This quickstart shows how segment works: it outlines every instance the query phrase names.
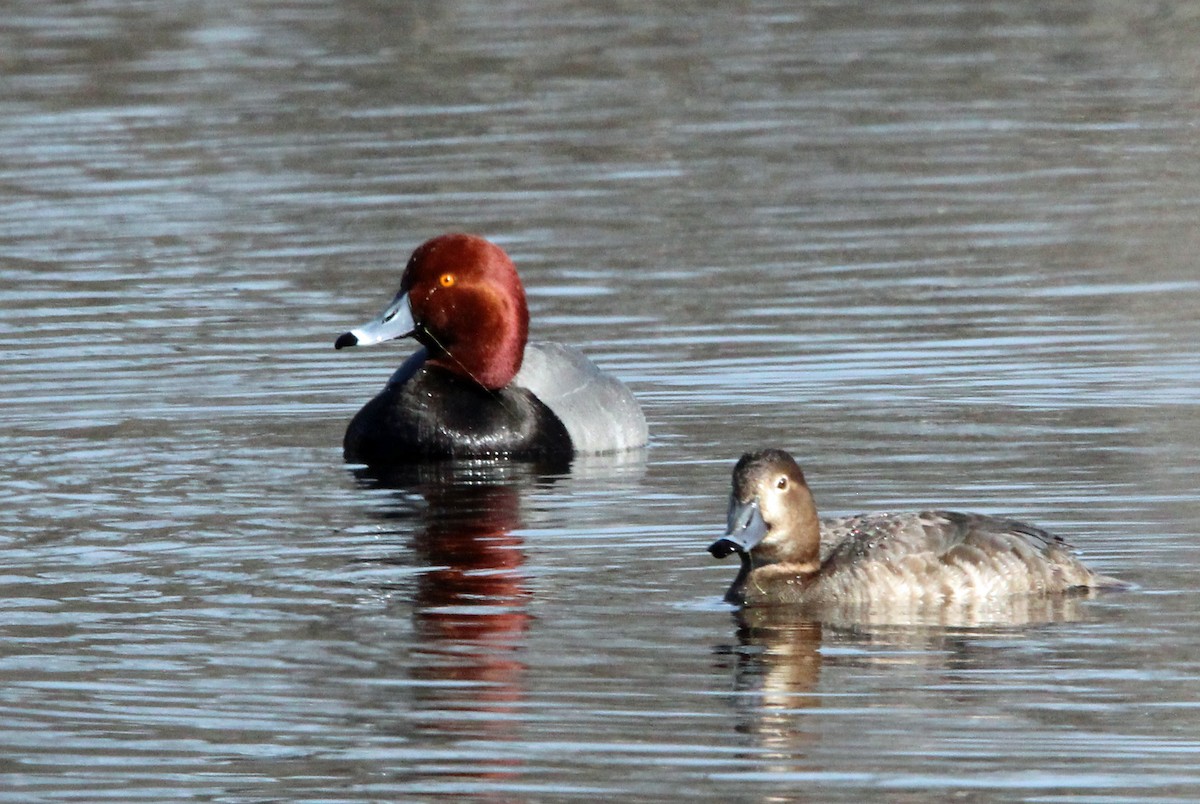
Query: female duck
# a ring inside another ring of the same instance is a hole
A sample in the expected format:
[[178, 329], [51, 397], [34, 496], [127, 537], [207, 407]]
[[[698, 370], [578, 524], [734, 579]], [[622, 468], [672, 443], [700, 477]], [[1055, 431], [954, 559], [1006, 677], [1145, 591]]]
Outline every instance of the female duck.
[[800, 467], [787, 452], [775, 448], [743, 455], [734, 468], [726, 534], [708, 548], [716, 559], [737, 551], [742, 559], [741, 572], [725, 596], [728, 602], [750, 605], [776, 603], [857, 607], [877, 604], [966, 602], [1015, 595], [1059, 593], [1095, 587], [1123, 587], [1123, 582], [1094, 573], [1073, 556], [1061, 538], [1018, 521], [936, 510], [901, 514], [870, 514], [821, 521]]
[[414, 251], [402, 276], [398, 293], [379, 318], [337, 338], [335, 349], [412, 336], [421, 346], [393, 375], [383, 390], [360, 410], [348, 426], [343, 443], [345, 460], [380, 468], [450, 458], [508, 457], [564, 465], [576, 454], [618, 451], [644, 446], [648, 430], [639, 406], [623, 383], [602, 373], [581, 353], [559, 344], [526, 345], [529, 317], [524, 290], [513, 263], [501, 249], [483, 238], [465, 234], [448, 234], [431, 239]]

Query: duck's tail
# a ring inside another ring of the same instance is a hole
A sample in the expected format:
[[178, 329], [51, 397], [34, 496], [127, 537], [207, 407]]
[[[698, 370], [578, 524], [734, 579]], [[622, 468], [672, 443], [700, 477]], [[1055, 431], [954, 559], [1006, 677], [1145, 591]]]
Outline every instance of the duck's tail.
[[1092, 576], [1088, 588], [1117, 591], [1127, 591], [1136, 588], [1134, 584], [1109, 576], [1096, 573]]

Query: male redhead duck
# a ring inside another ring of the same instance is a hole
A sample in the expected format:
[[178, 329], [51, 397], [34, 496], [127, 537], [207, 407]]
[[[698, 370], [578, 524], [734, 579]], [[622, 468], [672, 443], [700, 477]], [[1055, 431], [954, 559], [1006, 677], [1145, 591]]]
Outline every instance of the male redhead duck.
[[789, 453], [777, 448], [743, 455], [734, 468], [726, 534], [707, 548], [718, 559], [737, 551], [742, 560], [741, 571], [725, 596], [728, 602], [750, 606], [776, 603], [822, 606], [861, 607], [912, 604], [968, 603], [1017, 595], [1041, 595], [1104, 587], [1126, 587], [1121, 581], [1092, 572], [1079, 561], [1060, 537], [1021, 522], [981, 515], [939, 511], [867, 514], [837, 519], [820, 519], [801, 469]]
[[446, 234], [427, 241], [414, 251], [401, 278], [399, 291], [380, 317], [337, 338], [335, 348], [374, 344], [410, 336], [421, 346], [396, 371], [382, 391], [354, 416], [343, 439], [345, 460], [380, 469], [442, 459], [500, 457], [566, 465], [575, 454], [613, 452], [645, 446], [648, 428], [639, 405], [621, 381], [604, 374], [577, 350], [557, 344], [526, 345], [529, 317], [524, 290], [513, 263], [501, 248], [481, 237], [465, 234]]

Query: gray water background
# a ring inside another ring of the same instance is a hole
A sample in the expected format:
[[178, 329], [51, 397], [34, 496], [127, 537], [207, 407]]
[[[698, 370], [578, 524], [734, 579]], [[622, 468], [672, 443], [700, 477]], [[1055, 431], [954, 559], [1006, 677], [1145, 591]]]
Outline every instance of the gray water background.
[[[245, 802], [568, 799], [1185, 801], [1200, 798], [1200, 610], [1197, 494], [1200, 272], [1200, 4], [1043, 3], [209, 2], [19, 2], [0, 7], [0, 802], [184, 801]], [[645, 456], [579, 462], [569, 475], [544, 477], [519, 466], [447, 468], [390, 489], [357, 477], [340, 462], [343, 425], [406, 354], [404, 344], [335, 354], [333, 337], [382, 308], [411, 249], [431, 235], [462, 228], [491, 236], [515, 258], [530, 294], [534, 339], [569, 342], [627, 381], [644, 405], [653, 436]], [[730, 466], [743, 450], [768, 444], [794, 451], [826, 513], [937, 506], [1021, 516], [1062, 533], [1099, 569], [1138, 584], [1138, 591], [1014, 613], [1009, 622], [814, 624], [783, 616], [740, 621], [719, 599], [735, 570], [703, 552], [722, 524]]]

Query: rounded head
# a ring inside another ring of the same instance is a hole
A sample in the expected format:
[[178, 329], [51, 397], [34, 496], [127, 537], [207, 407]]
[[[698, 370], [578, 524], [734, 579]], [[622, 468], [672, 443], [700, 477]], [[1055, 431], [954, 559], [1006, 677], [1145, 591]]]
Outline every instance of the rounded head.
[[711, 545], [708, 550], [717, 558], [723, 558], [734, 551], [746, 555], [752, 553], [769, 561], [790, 560], [809, 561], [819, 548], [819, 529], [814, 502], [800, 467], [788, 452], [778, 449], [767, 449], [756, 452], [743, 454], [733, 469], [726, 534]]
[[513, 263], [501, 248], [483, 238], [467, 234], [445, 234], [427, 241], [414, 251], [405, 268], [398, 297], [407, 296], [414, 324], [413, 337], [428, 349], [430, 364], [471, 379], [490, 389], [499, 389], [508, 384], [520, 368], [527, 338], [529, 317], [524, 290]]
[[789, 453], [781, 449], [770, 448], [755, 452], [743, 454], [735, 466], [732, 477], [732, 495], [740, 502], [747, 502], [758, 497], [762, 506], [766, 500], [784, 499], [796, 493], [797, 487], [806, 487], [806, 482], [801, 468]]

